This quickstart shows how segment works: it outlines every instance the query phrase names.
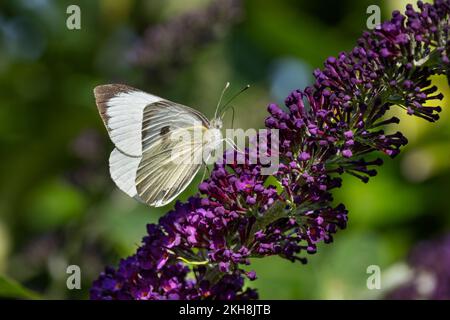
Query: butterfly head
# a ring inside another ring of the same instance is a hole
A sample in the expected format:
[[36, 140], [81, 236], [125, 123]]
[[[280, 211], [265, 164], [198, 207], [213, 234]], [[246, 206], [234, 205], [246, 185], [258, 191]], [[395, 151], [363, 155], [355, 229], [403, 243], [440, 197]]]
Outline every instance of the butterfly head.
[[221, 118], [213, 118], [215, 119], [211, 120], [210, 127], [216, 129], [221, 129], [223, 126], [223, 122]]

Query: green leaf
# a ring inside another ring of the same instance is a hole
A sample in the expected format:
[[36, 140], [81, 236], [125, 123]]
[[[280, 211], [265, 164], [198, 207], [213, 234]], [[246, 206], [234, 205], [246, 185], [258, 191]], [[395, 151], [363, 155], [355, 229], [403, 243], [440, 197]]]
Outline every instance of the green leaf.
[[388, 102], [395, 103], [401, 102], [403, 99], [403, 97], [396, 93], [395, 93], [391, 95], [387, 98]]
[[272, 186], [273, 186], [276, 188], [277, 192], [279, 195], [282, 194], [283, 190], [283, 187], [281, 183], [273, 176], [270, 176], [265, 180], [264, 185], [265, 187]]
[[0, 297], [4, 298], [21, 299], [30, 299], [34, 300], [41, 299], [38, 294], [24, 287], [19, 283], [12, 279], [4, 275], [0, 275]]
[[441, 60], [441, 54], [438, 50], [434, 50], [426, 56], [419, 60], [414, 62], [414, 63], [416, 67], [426, 67], [433, 68], [437, 66], [441, 66], [442, 65]]
[[202, 259], [202, 258], [195, 253], [187, 250], [178, 250], [174, 247], [174, 251], [170, 250], [166, 250], [170, 253], [176, 256], [176, 258], [182, 261], [187, 264], [194, 265], [204, 265], [208, 264], [209, 260]]
[[192, 265], [204, 265], [208, 264], [209, 260], [199, 261], [192, 261], [188, 260], [183, 257], [180, 256], [176, 258], [182, 261], [187, 264]]
[[450, 69], [447, 69], [446, 72], [447, 82], [450, 87]]
[[262, 216], [258, 217], [250, 232], [250, 242], [253, 241], [254, 235], [258, 230], [264, 230], [267, 226], [281, 218], [287, 215], [284, 209], [287, 204], [281, 201], [277, 201], [265, 212], [264, 212]]

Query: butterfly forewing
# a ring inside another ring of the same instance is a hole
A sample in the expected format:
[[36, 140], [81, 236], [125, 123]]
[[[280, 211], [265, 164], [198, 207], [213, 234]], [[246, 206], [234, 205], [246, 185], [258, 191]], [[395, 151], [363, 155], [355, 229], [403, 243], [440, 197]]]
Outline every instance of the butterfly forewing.
[[161, 100], [161, 98], [144, 92], [126, 85], [115, 84], [97, 86], [94, 90], [94, 93], [98, 109], [112, 141], [119, 150], [123, 153], [130, 156], [139, 157], [142, 155], [142, 147], [141, 134], [144, 108], [148, 105]]

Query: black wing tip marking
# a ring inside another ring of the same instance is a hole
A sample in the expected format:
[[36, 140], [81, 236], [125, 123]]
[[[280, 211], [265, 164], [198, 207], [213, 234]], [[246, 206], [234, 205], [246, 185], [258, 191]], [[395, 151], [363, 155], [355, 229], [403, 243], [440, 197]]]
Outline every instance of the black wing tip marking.
[[99, 113], [106, 126], [108, 119], [106, 112], [107, 106], [107, 102], [112, 98], [121, 93], [125, 93], [135, 91], [141, 91], [130, 86], [123, 84], [107, 84], [101, 85], [96, 86], [93, 90], [96, 103]]
[[99, 85], [94, 88], [94, 94], [97, 98], [98, 95], [108, 95], [111, 97], [117, 94], [122, 92], [139, 91], [141, 91], [137, 89], [132, 87], [125, 84], [106, 84], [102, 85]]

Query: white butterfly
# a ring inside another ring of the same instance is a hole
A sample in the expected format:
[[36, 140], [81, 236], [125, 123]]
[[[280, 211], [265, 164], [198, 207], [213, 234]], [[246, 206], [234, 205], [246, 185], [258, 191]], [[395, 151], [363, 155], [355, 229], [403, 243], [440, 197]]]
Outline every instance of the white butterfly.
[[[187, 159], [194, 159], [206, 152], [206, 158], [210, 157], [214, 150], [224, 141], [220, 132], [222, 125], [222, 116], [216, 117], [218, 108], [214, 117], [210, 122], [200, 111], [161, 98], [126, 85], [118, 84], [108, 84], [95, 87], [94, 93], [98, 109], [111, 139], [115, 146], [109, 158], [110, 172], [112, 178], [118, 187], [127, 194], [151, 206], [157, 207], [166, 205], [179, 195], [191, 182], [203, 164], [198, 161], [183, 161]], [[198, 130], [203, 133], [208, 132], [208, 139], [196, 138], [194, 134], [192, 139], [173, 139], [178, 135]], [[221, 96], [228, 86], [228, 82]]]

